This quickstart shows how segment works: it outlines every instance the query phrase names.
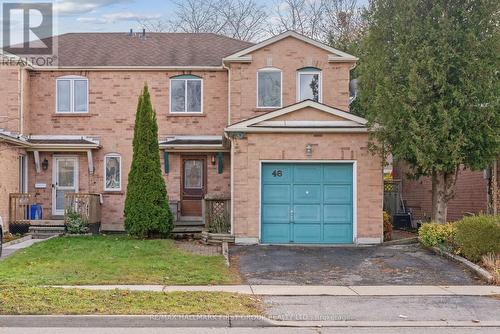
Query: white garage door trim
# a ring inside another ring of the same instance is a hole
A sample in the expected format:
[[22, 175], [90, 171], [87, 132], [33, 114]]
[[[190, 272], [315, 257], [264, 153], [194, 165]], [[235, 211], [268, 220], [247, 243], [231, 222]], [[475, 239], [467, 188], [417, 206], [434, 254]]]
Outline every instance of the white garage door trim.
[[258, 205], [259, 227], [258, 240], [261, 244], [261, 237], [262, 219], [261, 215], [262, 183], [262, 172], [263, 164], [270, 163], [297, 163], [304, 164], [309, 163], [316, 164], [320, 163], [321, 164], [351, 164], [353, 169], [353, 181], [353, 224], [353, 243], [356, 244], [357, 242], [357, 160], [259, 160], [259, 201]]

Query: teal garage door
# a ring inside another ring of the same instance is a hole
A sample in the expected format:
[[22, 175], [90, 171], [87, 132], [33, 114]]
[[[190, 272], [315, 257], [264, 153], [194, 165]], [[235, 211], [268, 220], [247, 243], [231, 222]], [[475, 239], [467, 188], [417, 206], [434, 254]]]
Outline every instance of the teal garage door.
[[326, 244], [353, 243], [353, 165], [346, 163], [339, 164], [281, 163], [262, 164], [261, 189], [261, 242], [272, 244], [299, 243], [304, 244]]

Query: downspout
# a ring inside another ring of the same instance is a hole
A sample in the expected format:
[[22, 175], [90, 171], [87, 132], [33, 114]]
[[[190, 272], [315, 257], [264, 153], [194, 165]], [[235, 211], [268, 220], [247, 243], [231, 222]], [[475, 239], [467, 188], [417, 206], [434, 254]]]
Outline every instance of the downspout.
[[20, 135], [24, 135], [24, 68], [20, 67], [19, 81], [20, 85], [20, 110], [19, 121], [20, 119], [19, 129]]
[[228, 74], [228, 94], [227, 98], [228, 110], [228, 118], [227, 125], [231, 125], [231, 72], [230, 67], [226, 66], [226, 65], [223, 60], [222, 65], [222, 67], [227, 70]]
[[[234, 152], [233, 143], [230, 137], [228, 137], [231, 146], [230, 149], [230, 195], [231, 199], [230, 206], [230, 216], [231, 232], [230, 230], [231, 235], [234, 235]], [[228, 115], [227, 126], [231, 125], [231, 69], [222, 61], [223, 68], [227, 70], [228, 74], [228, 88], [227, 95]], [[226, 137], [228, 135], [224, 134]]]

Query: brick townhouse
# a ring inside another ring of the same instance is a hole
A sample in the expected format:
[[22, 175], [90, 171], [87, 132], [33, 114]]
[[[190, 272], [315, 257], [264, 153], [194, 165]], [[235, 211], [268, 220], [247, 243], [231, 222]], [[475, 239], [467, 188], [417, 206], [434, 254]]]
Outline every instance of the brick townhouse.
[[380, 159], [368, 152], [368, 132], [366, 120], [349, 112], [349, 73], [356, 65], [357, 58], [293, 32], [287, 32], [256, 44], [213, 34], [151, 33], [144, 36], [116, 33], [72, 33], [56, 37], [58, 46], [58, 67], [49, 67], [1, 65], [0, 71], [0, 214], [6, 224], [9, 220], [9, 193], [30, 193], [42, 207], [44, 219], [59, 219], [64, 212], [64, 193], [98, 193], [102, 197], [101, 216], [103, 230], [123, 230], [123, 213], [128, 173], [131, 165], [133, 131], [137, 100], [144, 83], [148, 84], [158, 121], [160, 152], [170, 203], [176, 203], [179, 219], [198, 219], [201, 215], [204, 195], [223, 194], [231, 198], [231, 231], [238, 243], [282, 244], [287, 243], [379, 243], [382, 239], [383, 168]]

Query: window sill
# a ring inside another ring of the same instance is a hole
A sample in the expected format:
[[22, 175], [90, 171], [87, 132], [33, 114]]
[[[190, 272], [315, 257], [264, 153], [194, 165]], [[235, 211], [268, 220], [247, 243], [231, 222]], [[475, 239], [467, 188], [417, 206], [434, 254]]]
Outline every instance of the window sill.
[[104, 191], [103, 190], [102, 195], [124, 195], [124, 192], [122, 191]]
[[200, 113], [171, 113], [167, 114], [167, 117], [206, 117], [206, 114]]
[[271, 107], [267, 108], [254, 108], [253, 111], [256, 112], [268, 112], [278, 110], [283, 108], [280, 107]]
[[90, 117], [93, 115], [89, 113], [78, 113], [74, 112], [76, 113], [54, 113], [53, 112], [52, 117]]

